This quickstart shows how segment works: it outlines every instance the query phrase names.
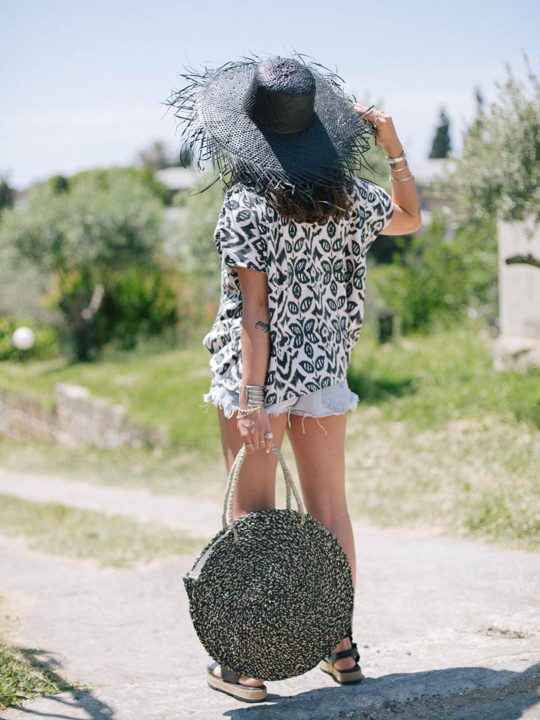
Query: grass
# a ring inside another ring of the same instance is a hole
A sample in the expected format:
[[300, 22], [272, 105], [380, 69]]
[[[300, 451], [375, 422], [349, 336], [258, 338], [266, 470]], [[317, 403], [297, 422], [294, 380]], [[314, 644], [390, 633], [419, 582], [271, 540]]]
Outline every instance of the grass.
[[494, 416], [487, 416], [480, 419], [454, 420], [440, 427], [411, 434], [405, 421], [382, 421], [380, 408], [371, 411], [354, 417], [349, 425], [350, 435], [347, 441], [348, 493], [353, 514], [367, 515], [378, 524], [388, 526], [428, 524], [460, 535], [475, 536], [495, 541], [508, 546], [532, 550], [540, 550], [540, 483], [538, 475], [540, 464], [539, 432], [527, 426], [521, 427]]
[[411, 336], [380, 347], [368, 333], [351, 363], [349, 383], [362, 399], [362, 408], [349, 422], [347, 453], [350, 500], [354, 510], [383, 525], [429, 524], [463, 535], [477, 536], [515, 547], [537, 550], [540, 544], [540, 371], [498, 373], [493, 370], [489, 339], [478, 324], [471, 322], [431, 336]]
[[8, 535], [21, 536], [28, 539], [31, 548], [54, 554], [78, 558], [96, 558], [102, 566], [129, 567], [138, 562], [147, 562], [156, 558], [194, 553], [200, 550], [205, 540], [191, 537], [177, 530], [170, 529], [155, 523], [140, 523], [120, 515], [108, 515], [94, 511], [71, 508], [58, 504], [29, 501], [6, 495], [0, 495], [0, 532]]
[[427, 336], [419, 335], [402, 338], [385, 345], [379, 345], [372, 334], [366, 332], [355, 350], [349, 371], [349, 384], [360, 396], [364, 405], [381, 407], [383, 420], [408, 422], [415, 431], [439, 427], [456, 419], [481, 418], [487, 415], [497, 415], [511, 422], [526, 422], [540, 430], [540, 370], [531, 370], [526, 373], [511, 372], [503, 373], [494, 371], [491, 353], [492, 340], [486, 334], [481, 324], [473, 321]]
[[143, 448], [120, 447], [112, 451], [88, 446], [75, 448], [52, 444], [45, 441], [26, 442], [0, 436], [0, 465], [10, 471], [44, 474], [67, 480], [74, 479], [103, 485], [147, 488], [156, 494], [177, 495], [188, 495], [201, 500], [215, 499], [224, 483], [224, 465], [220, 449], [216, 443], [217, 427], [213, 427], [213, 440], [206, 453], [174, 449], [149, 451]]
[[[492, 370], [491, 341], [479, 323], [471, 321], [430, 335], [411, 335], [380, 346], [368, 324], [354, 352], [348, 376], [350, 386], [361, 397], [359, 408], [348, 419], [347, 448], [347, 473], [351, 508], [356, 516], [366, 515], [382, 525], [430, 524], [458, 534], [469, 534], [517, 547], [538, 548], [540, 507], [540, 371], [499, 373]], [[100, 364], [53, 368], [0, 363], [0, 382], [43, 392], [42, 380], [47, 379], [52, 394], [52, 378], [80, 382], [96, 393], [138, 408], [147, 421], [166, 426], [178, 445], [165, 451], [125, 449], [112, 452], [92, 449], [75, 450], [38, 443], [28, 444], [0, 439], [0, 463], [14, 470], [46, 471], [96, 482], [149, 487], [154, 492], [188, 495], [196, 499], [222, 499], [225, 477], [215, 408], [202, 408], [201, 395], [209, 386], [208, 352], [196, 341], [191, 346], [157, 355], [121, 356]], [[284, 451], [292, 470], [292, 453]]]
[[80, 384], [88, 388], [94, 396], [125, 405], [131, 418], [151, 428], [161, 426], [167, 431], [172, 442], [184, 448], [200, 449], [212, 445], [214, 438], [213, 430], [215, 410], [203, 404], [202, 395], [210, 386], [209, 353], [199, 342], [188, 348], [171, 350], [156, 354], [119, 352], [111, 359], [93, 363], [71, 363], [64, 359], [18, 363], [8, 361], [0, 362], [0, 385], [35, 396], [50, 408], [54, 403], [54, 390], [57, 382]]
[[55, 671], [53, 661], [44, 653], [35, 649], [16, 649], [8, 646], [0, 640], [0, 710], [5, 708], [19, 705], [25, 700], [34, 699], [40, 696], [52, 695], [72, 689]]

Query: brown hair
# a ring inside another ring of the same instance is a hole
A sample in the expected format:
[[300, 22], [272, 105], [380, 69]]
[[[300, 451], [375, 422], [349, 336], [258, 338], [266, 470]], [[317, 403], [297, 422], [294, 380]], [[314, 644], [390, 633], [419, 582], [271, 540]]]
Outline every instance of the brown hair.
[[321, 185], [313, 185], [311, 193], [307, 195], [298, 193], [293, 194], [289, 189], [282, 188], [276, 189], [269, 189], [265, 190], [265, 196], [277, 213], [285, 219], [310, 223], [323, 222], [327, 219], [338, 221], [347, 216], [350, 212], [353, 202], [352, 181], [345, 181], [344, 185], [333, 187], [325, 187]]

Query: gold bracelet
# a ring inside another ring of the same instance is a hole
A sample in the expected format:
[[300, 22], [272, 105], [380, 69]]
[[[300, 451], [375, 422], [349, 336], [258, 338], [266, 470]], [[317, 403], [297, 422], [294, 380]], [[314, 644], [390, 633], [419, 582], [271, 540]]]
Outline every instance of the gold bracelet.
[[401, 172], [409, 168], [407, 161], [406, 164], [401, 168], [393, 168], [392, 167], [391, 172]]
[[237, 412], [237, 418], [240, 419], [246, 417], [261, 408], [259, 407], [251, 407], [253, 408], [245, 409], [239, 409]]

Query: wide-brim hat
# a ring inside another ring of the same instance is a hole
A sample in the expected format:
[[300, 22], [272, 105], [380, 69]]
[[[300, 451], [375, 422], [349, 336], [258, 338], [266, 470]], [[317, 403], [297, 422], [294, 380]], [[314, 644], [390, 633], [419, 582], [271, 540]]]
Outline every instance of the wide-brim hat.
[[348, 97], [343, 88], [344, 80], [333, 71], [295, 51], [294, 57], [283, 58], [271, 56], [265, 59], [255, 56], [226, 64], [216, 69], [204, 69], [180, 74], [189, 83], [179, 90], [174, 90], [165, 103], [175, 109], [174, 113], [184, 126], [182, 131], [183, 151], [187, 148], [200, 170], [210, 161], [219, 169], [219, 176], [227, 187], [238, 181], [258, 189], [287, 187], [293, 192], [311, 194], [314, 184], [329, 187], [342, 186], [346, 180], [359, 176], [370, 165], [365, 156], [374, 133], [374, 127], [364, 119], [369, 109], [360, 116], [353, 106], [354, 97]]

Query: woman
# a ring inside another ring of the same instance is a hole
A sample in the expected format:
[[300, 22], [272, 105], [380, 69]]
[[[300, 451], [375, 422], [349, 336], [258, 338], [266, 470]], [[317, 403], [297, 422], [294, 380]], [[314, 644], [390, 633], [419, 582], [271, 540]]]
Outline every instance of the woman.
[[[345, 495], [345, 435], [347, 411], [356, 409], [359, 397], [349, 389], [345, 373], [362, 325], [367, 251], [380, 232], [395, 236], [416, 231], [421, 223], [419, 203], [414, 180], [390, 115], [352, 102], [342, 93], [337, 76], [319, 65], [306, 63], [303, 56], [246, 60], [198, 76], [190, 73], [191, 84], [168, 101], [177, 108], [176, 116], [188, 122], [188, 137], [203, 158], [215, 162], [227, 187], [214, 238], [221, 260], [221, 303], [215, 322], [202, 342], [210, 352], [211, 386], [203, 400], [216, 405], [226, 469], [230, 469], [243, 442], [247, 455], [240, 473], [232, 516], [275, 507], [275, 482], [278, 456], [270, 451], [271, 443], [281, 447], [286, 432], [292, 447], [307, 511], [333, 531], [349, 558], [354, 584], [356, 573], [354, 538]], [[263, 679], [245, 677], [214, 662], [206, 670], [209, 686], [248, 702], [264, 700], [267, 692]], [[363, 680], [357, 647], [349, 633], [319, 665], [341, 685]], [[376, 185], [360, 177], [369, 134], [385, 150], [390, 164], [392, 196]]]

